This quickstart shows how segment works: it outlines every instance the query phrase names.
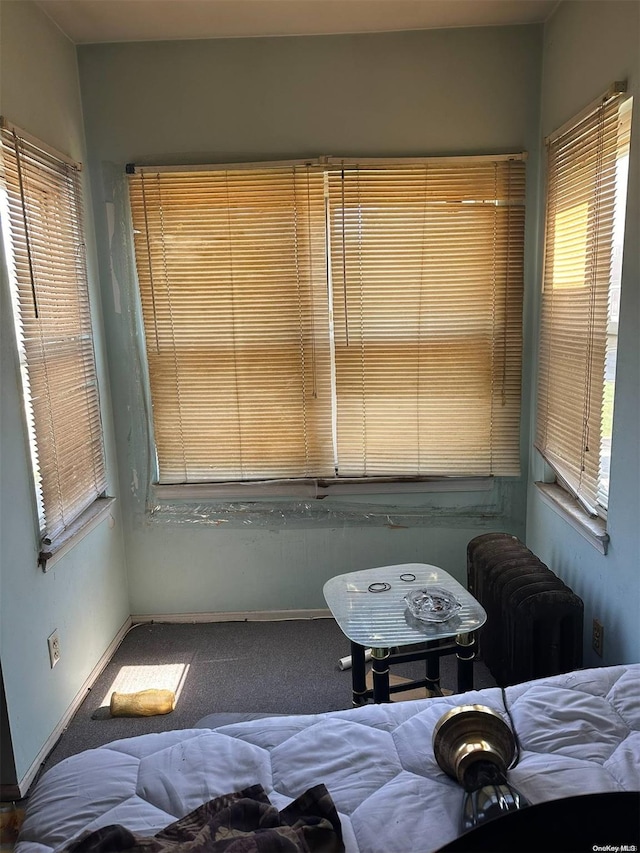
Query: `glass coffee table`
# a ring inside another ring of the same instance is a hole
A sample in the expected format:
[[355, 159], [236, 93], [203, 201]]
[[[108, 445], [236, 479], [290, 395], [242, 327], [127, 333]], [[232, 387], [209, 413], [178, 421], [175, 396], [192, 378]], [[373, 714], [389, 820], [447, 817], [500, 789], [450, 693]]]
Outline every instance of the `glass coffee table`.
[[[440, 687], [439, 660], [442, 655], [455, 653], [458, 661], [458, 692], [464, 692], [473, 688], [473, 662], [476, 652], [474, 632], [486, 622], [486, 612], [476, 599], [457, 581], [443, 569], [426, 564], [411, 563], [375, 568], [343, 574], [330, 579], [323, 587], [324, 597], [337, 623], [351, 643], [353, 704], [362, 705], [372, 698], [375, 703], [390, 702], [390, 694], [425, 686], [432, 694], [442, 695]], [[412, 615], [404, 598], [407, 593], [434, 586], [439, 587], [454, 596], [460, 606], [458, 612], [441, 622], [425, 622]], [[389, 666], [415, 660], [426, 660], [426, 675], [424, 679], [410, 681], [389, 687]], [[371, 647], [373, 689], [366, 689], [365, 651]]]

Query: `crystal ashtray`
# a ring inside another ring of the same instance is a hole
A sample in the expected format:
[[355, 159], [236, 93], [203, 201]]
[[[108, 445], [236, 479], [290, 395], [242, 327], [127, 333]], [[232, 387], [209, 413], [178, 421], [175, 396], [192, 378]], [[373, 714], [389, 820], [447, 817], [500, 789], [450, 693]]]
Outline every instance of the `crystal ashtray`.
[[452, 593], [441, 587], [431, 586], [425, 588], [414, 590], [406, 594], [404, 598], [409, 610], [413, 616], [422, 621], [429, 622], [444, 622], [456, 615], [461, 608], [461, 604]]

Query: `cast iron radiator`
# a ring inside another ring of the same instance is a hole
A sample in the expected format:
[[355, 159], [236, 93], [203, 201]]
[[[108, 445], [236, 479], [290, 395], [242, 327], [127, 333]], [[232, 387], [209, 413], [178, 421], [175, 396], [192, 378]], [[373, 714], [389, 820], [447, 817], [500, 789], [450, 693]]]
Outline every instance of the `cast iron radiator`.
[[467, 549], [467, 573], [468, 589], [487, 611], [487, 622], [479, 633], [479, 654], [500, 687], [541, 677], [556, 675], [582, 666], [583, 630], [583, 601], [514, 536], [502, 533], [488, 533], [470, 540]]

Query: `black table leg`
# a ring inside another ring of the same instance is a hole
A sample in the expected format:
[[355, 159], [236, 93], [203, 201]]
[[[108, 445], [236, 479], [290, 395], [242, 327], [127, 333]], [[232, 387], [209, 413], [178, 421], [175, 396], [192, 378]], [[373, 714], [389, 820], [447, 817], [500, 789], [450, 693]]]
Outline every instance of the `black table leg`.
[[440, 684], [440, 655], [436, 652], [426, 652], [426, 670], [427, 690], [431, 695], [438, 696], [442, 696]]
[[389, 670], [388, 661], [391, 651], [387, 648], [372, 648], [372, 655], [373, 699], [375, 703], [386, 703], [390, 701], [389, 686]]
[[366, 703], [366, 695], [367, 690], [366, 685], [365, 660], [365, 648], [351, 640], [352, 674], [352, 698], [354, 706], [359, 706]]
[[473, 632], [469, 633], [456, 635], [456, 655], [458, 662], [458, 692], [462, 693], [473, 689], [473, 663], [476, 653], [476, 647], [475, 634]]

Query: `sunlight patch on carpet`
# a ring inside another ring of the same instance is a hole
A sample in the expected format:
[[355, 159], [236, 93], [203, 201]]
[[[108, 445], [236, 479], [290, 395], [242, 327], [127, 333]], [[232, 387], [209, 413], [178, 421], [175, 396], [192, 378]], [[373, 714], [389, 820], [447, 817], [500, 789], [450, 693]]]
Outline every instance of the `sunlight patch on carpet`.
[[101, 702], [101, 708], [109, 708], [112, 692], [130, 694], [149, 689], [169, 690], [175, 693], [177, 705], [190, 668], [189, 664], [179, 663], [175, 664], [167, 664], [132, 666], [122, 666]]

